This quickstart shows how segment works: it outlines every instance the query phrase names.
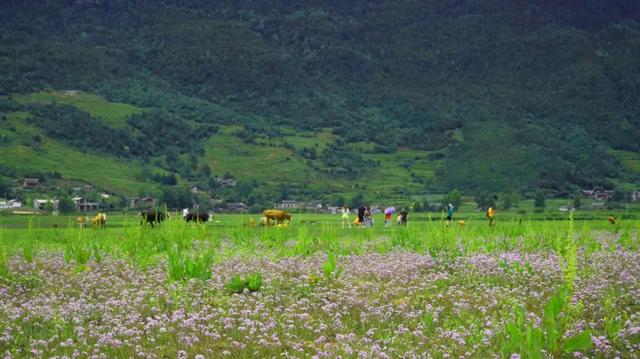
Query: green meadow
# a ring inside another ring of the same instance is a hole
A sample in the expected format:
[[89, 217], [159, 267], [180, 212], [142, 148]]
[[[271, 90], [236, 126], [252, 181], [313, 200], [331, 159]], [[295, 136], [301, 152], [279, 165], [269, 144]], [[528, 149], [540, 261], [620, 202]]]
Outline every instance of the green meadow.
[[448, 227], [443, 214], [410, 213], [407, 227], [392, 223], [385, 227], [382, 215], [375, 215], [372, 228], [343, 225], [340, 215], [294, 214], [292, 224], [259, 228], [250, 223], [260, 215], [217, 214], [207, 223], [185, 223], [177, 212], [158, 226], [141, 225], [137, 213], [109, 213], [105, 228], [77, 228], [75, 216], [0, 216], [0, 297], [4, 304], [0, 317], [5, 339], [0, 340], [0, 350], [17, 357], [91, 353], [110, 357], [139, 356], [218, 357], [263, 357], [295, 351], [302, 358], [322, 352], [346, 357], [356, 351], [394, 356], [447, 353], [472, 357], [546, 357], [560, 358], [616, 352], [633, 358], [640, 339], [637, 330], [637, 279], [640, 221], [617, 212], [618, 222], [610, 224], [604, 212], [577, 213], [551, 219], [544, 213], [523, 217], [498, 213], [496, 225], [490, 227], [482, 212], [462, 212]]

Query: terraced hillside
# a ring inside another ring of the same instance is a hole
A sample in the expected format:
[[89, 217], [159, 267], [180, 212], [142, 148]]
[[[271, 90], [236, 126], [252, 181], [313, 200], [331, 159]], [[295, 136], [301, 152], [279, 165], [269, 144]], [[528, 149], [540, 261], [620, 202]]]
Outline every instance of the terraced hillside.
[[[569, 2], [491, 0], [482, 4], [470, 0], [431, 2], [409, 1], [354, 1], [343, 3], [321, 0], [270, 3], [261, 1], [209, 2], [200, 0], [130, 1], [113, 0], [29, 2], [10, 0], [0, 3], [0, 63], [3, 69], [0, 79], [2, 125], [3, 178], [10, 179], [28, 170], [59, 170], [63, 177], [82, 179], [121, 193], [165, 191], [167, 186], [194, 184], [228, 200], [262, 202], [284, 197], [349, 199], [359, 193], [372, 198], [406, 198], [426, 192], [446, 192], [455, 187], [472, 196], [482, 191], [516, 192], [529, 197], [539, 189], [551, 196], [568, 197], [585, 188], [637, 190], [640, 131], [640, 67], [640, 9], [635, 2], [592, 0]], [[236, 190], [218, 186], [217, 179], [227, 175], [240, 181]], [[89, 167], [99, 158], [109, 176]], [[59, 166], [60, 156], [74, 160]]]

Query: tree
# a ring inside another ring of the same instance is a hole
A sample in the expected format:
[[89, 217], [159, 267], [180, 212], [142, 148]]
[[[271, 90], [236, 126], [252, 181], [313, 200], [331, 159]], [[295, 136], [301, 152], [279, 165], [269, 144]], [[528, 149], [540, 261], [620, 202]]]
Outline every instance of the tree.
[[545, 199], [544, 194], [542, 191], [538, 191], [535, 193], [534, 200], [534, 204], [535, 208], [544, 208], [545, 206]]
[[341, 207], [345, 205], [346, 203], [344, 197], [340, 196], [335, 196], [332, 201], [332, 203], [334, 206]]
[[278, 195], [277, 200], [279, 201], [283, 200], [288, 199], [290, 194], [290, 190], [288, 184], [284, 183], [283, 183], [279, 186], [278, 191], [279, 192]]
[[0, 197], [4, 198], [5, 196], [9, 196], [10, 194], [11, 186], [11, 182], [5, 179], [1, 178], [0, 179]]
[[499, 196], [495, 193], [490, 194], [490, 193], [484, 191], [479, 193], [476, 197], [476, 201], [478, 208], [485, 209], [489, 207], [497, 208], [496, 207], [496, 202]]
[[510, 195], [510, 200], [512, 207], [518, 207], [520, 198], [519, 197], [517, 193], [513, 192]]
[[58, 208], [61, 213], [69, 213], [74, 212], [76, 208], [74, 203], [68, 196], [64, 196], [59, 198]]
[[353, 197], [351, 198], [350, 203], [350, 208], [357, 208], [361, 207], [364, 203], [364, 196], [362, 193], [358, 193]]
[[579, 210], [581, 207], [581, 198], [579, 196], [575, 196], [573, 199], [573, 208], [577, 210]]
[[626, 195], [623, 191], [619, 190], [616, 189], [613, 194], [607, 201], [607, 207], [610, 208], [622, 208], [623, 202], [625, 202], [626, 196]]
[[461, 206], [462, 202], [462, 197], [461, 192], [457, 189], [452, 189], [447, 195], [444, 202], [443, 203], [443, 207], [446, 207], [449, 203], [453, 204], [455, 208], [459, 208]]
[[201, 169], [201, 174], [202, 172], [203, 177], [207, 178], [210, 177], [211, 173], [211, 169], [209, 165], [208, 164], [204, 164]]
[[191, 207], [192, 203], [192, 194], [189, 188], [171, 187], [164, 187], [162, 190], [162, 202], [166, 203], [169, 208], [186, 208]]
[[513, 204], [512, 201], [512, 197], [511, 193], [504, 193], [501, 195], [502, 199], [502, 208], [506, 210], [510, 209], [511, 208]]

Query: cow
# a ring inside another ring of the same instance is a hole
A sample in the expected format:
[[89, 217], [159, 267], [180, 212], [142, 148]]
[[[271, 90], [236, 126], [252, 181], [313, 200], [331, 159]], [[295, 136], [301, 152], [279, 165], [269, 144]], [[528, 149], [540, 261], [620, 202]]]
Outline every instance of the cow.
[[92, 219], [92, 224], [97, 227], [99, 228], [103, 228], [106, 226], [106, 222], [107, 218], [105, 213], [99, 213], [94, 217]]
[[154, 210], [150, 209], [145, 211], [140, 212], [140, 213], [142, 217], [141, 225], [145, 223], [149, 223], [152, 227], [154, 227], [154, 223], [155, 221], [158, 225], [159, 224], [165, 219], [165, 215], [163, 212]]
[[198, 212], [194, 213], [186, 213], [184, 217], [185, 221], [188, 222], [193, 221], [197, 223], [198, 222], [203, 222], [203, 223], [208, 221], [210, 216], [208, 213], [203, 213]]
[[614, 225], [617, 223], [617, 218], [614, 216], [609, 216], [608, 219], [609, 224]]
[[78, 216], [76, 219], [76, 223], [79, 228], [84, 228], [86, 224], [87, 220], [88, 222], [88, 217], [84, 216]]
[[267, 225], [271, 225], [271, 220], [275, 220], [278, 224], [282, 224], [286, 219], [289, 224], [290, 224], [292, 219], [292, 215], [286, 211], [274, 209], [270, 209], [263, 211], [263, 216], [266, 217], [267, 221]]

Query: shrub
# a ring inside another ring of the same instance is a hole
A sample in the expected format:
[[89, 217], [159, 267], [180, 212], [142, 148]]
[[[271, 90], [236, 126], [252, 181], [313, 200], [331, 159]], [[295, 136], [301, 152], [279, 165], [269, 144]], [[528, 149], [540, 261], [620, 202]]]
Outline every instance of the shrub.
[[241, 277], [237, 275], [233, 277], [225, 284], [225, 288], [230, 294], [239, 293], [243, 293], [246, 288], [250, 292], [255, 292], [260, 290], [262, 285], [262, 278], [261, 273], [257, 272], [247, 277]]

